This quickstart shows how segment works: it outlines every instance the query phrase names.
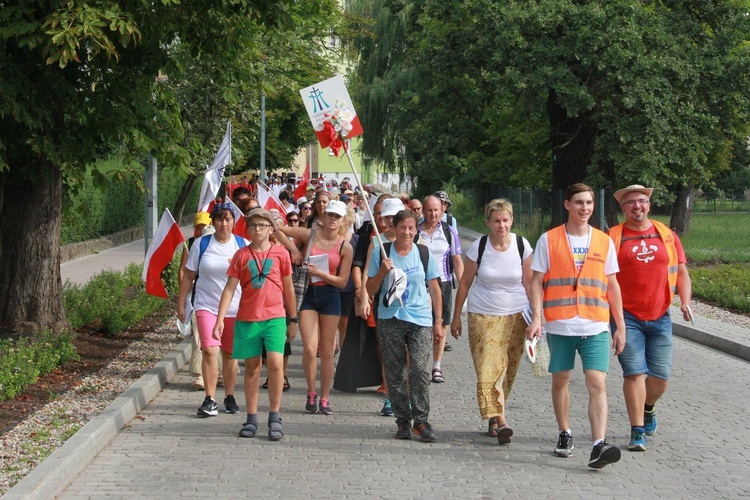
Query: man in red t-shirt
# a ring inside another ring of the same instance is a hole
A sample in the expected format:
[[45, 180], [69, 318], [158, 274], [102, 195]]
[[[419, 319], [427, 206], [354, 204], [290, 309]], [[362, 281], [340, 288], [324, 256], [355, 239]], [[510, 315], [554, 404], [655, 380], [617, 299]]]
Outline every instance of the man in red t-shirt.
[[626, 217], [625, 222], [610, 229], [610, 236], [615, 244], [620, 269], [617, 278], [621, 288], [626, 330], [626, 344], [622, 353], [618, 356], [624, 375], [623, 390], [631, 427], [630, 451], [646, 451], [646, 436], [653, 436], [657, 427], [654, 405], [666, 391], [671, 369], [673, 348], [672, 327], [669, 310], [675, 292], [680, 296], [682, 316], [688, 321], [691, 296], [691, 282], [686, 264], [686, 257], [678, 236], [664, 224], [648, 218], [652, 188], [632, 184], [614, 194]]

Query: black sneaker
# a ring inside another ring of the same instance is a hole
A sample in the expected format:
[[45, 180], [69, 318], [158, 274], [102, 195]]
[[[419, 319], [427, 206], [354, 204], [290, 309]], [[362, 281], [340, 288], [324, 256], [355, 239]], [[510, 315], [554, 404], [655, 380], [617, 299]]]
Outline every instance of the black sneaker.
[[333, 412], [327, 399], [321, 399], [319, 404], [319, 408], [318, 412], [321, 414], [328, 415], [332, 415]]
[[572, 435], [566, 431], [562, 430], [559, 435], [558, 443], [553, 453], [555, 456], [567, 458], [571, 455], [574, 448], [572, 440]]
[[431, 426], [428, 422], [424, 422], [413, 425], [413, 432], [419, 436], [421, 441], [426, 442], [432, 442], [436, 440], [436, 435]]
[[412, 431], [410, 421], [404, 421], [398, 424], [398, 429], [395, 436], [396, 439], [402, 439], [406, 440], [411, 439], [411, 435]]
[[216, 401], [212, 398], [210, 396], [206, 396], [202, 404], [197, 411], [197, 415], [201, 417], [216, 416], [218, 413], [218, 407]]
[[308, 413], [316, 413], [318, 409], [317, 398], [318, 396], [316, 392], [308, 392], [306, 401], [305, 410]]
[[224, 398], [224, 403], [225, 413], [234, 414], [239, 413], [240, 409], [233, 395], [227, 395], [225, 399]]
[[615, 463], [620, 460], [621, 453], [618, 447], [607, 443], [603, 441], [593, 447], [588, 464], [589, 467], [599, 469], [609, 464]]

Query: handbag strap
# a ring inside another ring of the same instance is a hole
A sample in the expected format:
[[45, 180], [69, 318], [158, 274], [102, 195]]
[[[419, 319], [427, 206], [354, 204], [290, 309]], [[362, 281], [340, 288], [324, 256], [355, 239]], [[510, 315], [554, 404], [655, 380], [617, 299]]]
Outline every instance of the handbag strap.
[[315, 224], [313, 224], [308, 242], [306, 248], [305, 252], [305, 256], [303, 260], [303, 263], [309, 263], [309, 258], [314, 240], [315, 239], [316, 231]]

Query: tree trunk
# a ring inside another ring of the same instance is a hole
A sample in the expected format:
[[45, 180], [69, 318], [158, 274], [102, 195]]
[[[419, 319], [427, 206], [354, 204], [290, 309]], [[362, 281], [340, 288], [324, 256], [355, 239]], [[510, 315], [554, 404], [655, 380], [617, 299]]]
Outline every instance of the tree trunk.
[[[567, 112], [557, 101], [557, 96], [554, 91], [550, 91], [547, 103], [547, 111], [550, 124], [550, 140], [553, 158], [552, 181], [552, 189], [564, 192], [571, 184], [582, 182], [586, 177], [594, 149], [594, 143], [596, 136], [596, 125], [592, 120], [590, 116], [585, 114], [577, 117], [568, 117]], [[567, 214], [562, 205], [552, 207], [552, 228], [565, 222], [567, 218]]]
[[670, 223], [670, 227], [681, 237], [685, 236], [689, 231], [690, 227], [690, 219], [694, 197], [692, 186], [683, 186], [678, 188], [676, 198], [672, 210]]
[[0, 173], [0, 211], [3, 215], [0, 219], [0, 309], [0, 327], [24, 333], [32, 333], [48, 327], [57, 332], [70, 326], [65, 318], [60, 269], [60, 236], [62, 213], [62, 175], [60, 169], [40, 158], [33, 166], [35, 170], [34, 180], [19, 180], [26, 175], [14, 175], [14, 171]]
[[187, 200], [195, 185], [198, 176], [191, 173], [185, 181], [178, 197], [175, 204], [174, 217], [179, 224], [183, 214]]

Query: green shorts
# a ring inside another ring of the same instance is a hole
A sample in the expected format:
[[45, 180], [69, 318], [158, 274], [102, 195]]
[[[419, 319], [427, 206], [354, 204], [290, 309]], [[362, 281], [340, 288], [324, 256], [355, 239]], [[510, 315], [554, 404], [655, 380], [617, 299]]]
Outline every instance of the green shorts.
[[286, 319], [282, 317], [264, 321], [250, 322], [237, 320], [235, 323], [235, 334], [232, 358], [237, 359], [246, 359], [261, 356], [264, 345], [267, 352], [276, 352], [283, 355], [287, 329], [286, 324]]
[[550, 353], [550, 362], [548, 372], [554, 373], [571, 370], [575, 367], [575, 354], [577, 350], [581, 358], [584, 372], [588, 370], [597, 370], [608, 374], [610, 359], [610, 345], [611, 341], [609, 332], [605, 331], [599, 334], [590, 336], [566, 336], [547, 333], [546, 335]]

